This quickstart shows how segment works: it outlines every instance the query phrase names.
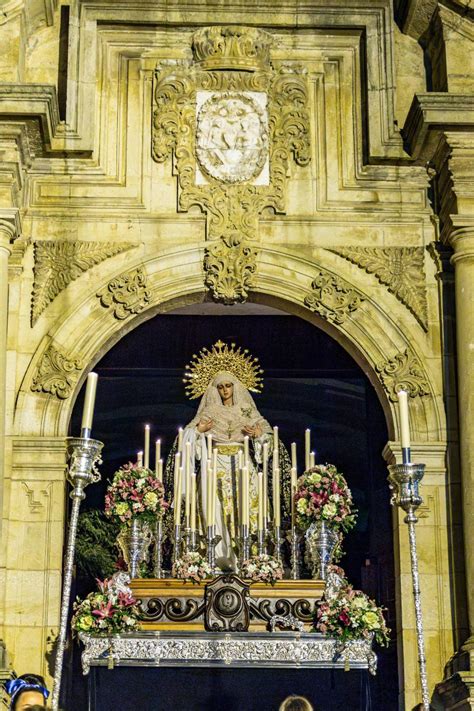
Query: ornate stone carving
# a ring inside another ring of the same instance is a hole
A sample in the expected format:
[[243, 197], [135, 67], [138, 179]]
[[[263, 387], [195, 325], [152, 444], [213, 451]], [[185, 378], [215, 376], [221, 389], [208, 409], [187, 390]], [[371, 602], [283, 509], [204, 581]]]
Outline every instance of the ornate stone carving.
[[243, 243], [236, 237], [231, 245], [227, 241], [219, 241], [206, 248], [204, 261], [205, 277], [205, 284], [211, 292], [215, 300], [227, 304], [232, 304], [236, 301], [245, 302], [252, 285], [252, 277], [256, 270], [257, 250], [248, 244]]
[[388, 286], [388, 291], [396, 296], [412, 313], [423, 328], [427, 331], [427, 303], [425, 285], [424, 260], [424, 247], [405, 247], [383, 248], [361, 247], [341, 247], [339, 248], [331, 248], [330, 251], [341, 256], [362, 268], [368, 273], [375, 275], [380, 283]]
[[122, 320], [143, 310], [151, 299], [151, 292], [146, 288], [147, 284], [146, 274], [142, 268], [139, 267], [122, 274], [116, 278], [111, 280], [106, 286], [96, 294], [104, 308], [111, 308], [115, 318]]
[[376, 367], [376, 371], [389, 396], [390, 400], [394, 402], [398, 400], [397, 394], [398, 390], [402, 389], [406, 390], [409, 396], [413, 398], [419, 396], [430, 395], [429, 384], [425, 377], [420, 363], [413, 353], [407, 349], [396, 354], [392, 358], [380, 363]]
[[60, 241], [38, 241], [34, 243], [34, 252], [35, 256], [31, 322], [32, 327], [46, 308], [61, 291], [88, 269], [110, 257], [132, 248], [133, 244], [125, 243], [68, 241], [62, 240]]
[[333, 274], [320, 270], [311, 285], [314, 293], [310, 296], [305, 297], [304, 302], [307, 307], [321, 316], [331, 323], [338, 325], [342, 324], [350, 314], [357, 310], [357, 309], [365, 299], [362, 295], [341, 278]]
[[[270, 36], [253, 28], [233, 27], [213, 27], [200, 30], [193, 35], [194, 64], [186, 61], [161, 62], [155, 72], [153, 125], [152, 134], [154, 159], [161, 163], [173, 156], [178, 179], [178, 209], [185, 212], [193, 206], [199, 206], [207, 215], [207, 240], [221, 242], [226, 246], [206, 249], [204, 262], [205, 282], [215, 300], [233, 303], [247, 299], [249, 274], [255, 272], [256, 250], [245, 245], [258, 238], [258, 217], [267, 206], [280, 214], [285, 211], [287, 177], [291, 158], [302, 167], [310, 162], [310, 125], [308, 105], [308, 87], [305, 72], [298, 64], [272, 66], [269, 60]], [[227, 269], [216, 265], [221, 259], [233, 263], [238, 257], [239, 267], [230, 283]], [[236, 234], [239, 240], [239, 249], [235, 249]]]
[[81, 359], [69, 357], [53, 344], [50, 344], [40, 361], [31, 385], [31, 390], [35, 392], [42, 392], [54, 395], [60, 399], [65, 399], [69, 397], [76, 383], [83, 366]]

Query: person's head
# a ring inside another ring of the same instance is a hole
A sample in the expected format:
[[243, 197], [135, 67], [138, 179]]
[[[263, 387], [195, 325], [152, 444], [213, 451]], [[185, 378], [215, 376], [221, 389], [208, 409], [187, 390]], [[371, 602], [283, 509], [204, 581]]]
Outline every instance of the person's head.
[[279, 708], [279, 711], [313, 711], [313, 707], [309, 701], [305, 697], [293, 695], [290, 695], [283, 701]]
[[45, 702], [49, 695], [49, 691], [46, 688], [43, 677], [33, 674], [24, 674], [16, 679], [8, 681], [5, 686], [6, 691], [11, 696], [10, 711], [30, 711], [35, 707], [45, 708]]
[[213, 385], [217, 388], [221, 401], [225, 405], [233, 405], [234, 387], [235, 377], [230, 373], [223, 371], [214, 378]]

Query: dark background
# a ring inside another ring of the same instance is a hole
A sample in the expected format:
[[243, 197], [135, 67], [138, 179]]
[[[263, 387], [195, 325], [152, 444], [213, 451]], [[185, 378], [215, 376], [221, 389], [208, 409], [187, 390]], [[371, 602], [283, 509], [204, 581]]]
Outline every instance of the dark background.
[[[204, 346], [209, 347], [219, 339], [237, 344], [259, 358], [264, 371], [263, 393], [254, 396], [258, 409], [272, 425], [278, 425], [281, 438], [289, 450], [292, 441], [297, 441], [299, 472], [304, 462], [304, 431], [308, 426], [312, 432], [312, 447], [316, 452], [316, 462], [332, 462], [345, 475], [359, 511], [357, 527], [346, 536], [344, 546], [346, 553], [341, 563], [354, 586], [362, 589], [388, 608], [389, 626], [395, 627], [393, 547], [387, 471], [381, 452], [388, 438], [384, 414], [373, 387], [361, 369], [336, 341], [322, 331], [297, 317], [282, 315], [226, 316], [165, 314], [156, 316], [123, 337], [94, 368], [99, 377], [92, 436], [104, 442], [101, 483], [88, 488], [84, 507], [102, 507], [106, 483], [120, 465], [136, 457], [136, 452], [143, 448], [143, 431], [145, 423], [151, 424], [151, 465], [154, 466], [154, 440], [159, 437], [162, 442], [162, 456], [166, 457], [180, 425], [186, 425], [194, 416], [199, 401], [186, 399], [182, 380], [185, 366]], [[382, 656], [379, 680], [391, 699], [385, 697], [383, 709], [396, 708], [397, 688], [395, 642]], [[84, 387], [76, 400], [69, 433], [79, 435]]]

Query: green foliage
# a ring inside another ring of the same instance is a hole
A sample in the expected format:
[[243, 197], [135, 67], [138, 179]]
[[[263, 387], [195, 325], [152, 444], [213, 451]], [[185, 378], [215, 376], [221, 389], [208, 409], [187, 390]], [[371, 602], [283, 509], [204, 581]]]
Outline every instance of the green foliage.
[[92, 580], [103, 579], [111, 576], [116, 570], [115, 564], [118, 557], [118, 553], [115, 542], [119, 532], [120, 526], [106, 518], [103, 512], [98, 509], [91, 509], [79, 514], [76, 544], [76, 561], [79, 577]]

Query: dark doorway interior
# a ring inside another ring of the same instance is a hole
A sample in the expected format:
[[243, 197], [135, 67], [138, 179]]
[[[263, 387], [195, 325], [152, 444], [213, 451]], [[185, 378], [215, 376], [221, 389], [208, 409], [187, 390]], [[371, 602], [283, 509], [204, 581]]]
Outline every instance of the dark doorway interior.
[[[345, 545], [346, 554], [341, 563], [353, 585], [360, 587], [387, 607], [390, 626], [395, 628], [393, 543], [386, 466], [380, 453], [387, 440], [387, 429], [382, 409], [374, 390], [363, 371], [337, 342], [322, 331], [296, 317], [277, 314], [236, 315], [229, 309], [218, 315], [165, 314], [156, 316], [122, 338], [95, 367], [99, 381], [92, 436], [104, 442], [102, 482], [88, 489], [84, 507], [102, 507], [106, 482], [120, 464], [134, 458], [143, 445], [144, 423], [152, 424], [152, 442], [160, 436], [165, 457], [180, 426], [192, 420], [198, 401], [186, 400], [182, 380], [184, 367], [203, 346], [210, 346], [219, 339], [235, 342], [259, 358], [264, 371], [264, 392], [255, 398], [259, 409], [273, 425], [279, 425], [281, 438], [289, 449], [292, 440], [297, 442], [299, 465], [303, 463], [303, 430], [310, 426], [317, 462], [332, 462], [345, 474], [353, 493], [359, 513], [357, 528], [347, 535]], [[381, 694], [374, 708], [395, 709], [397, 697], [396, 650], [393, 642], [390, 649], [381, 655], [376, 695]], [[70, 426], [71, 435], [79, 433], [84, 387], [76, 402]]]

